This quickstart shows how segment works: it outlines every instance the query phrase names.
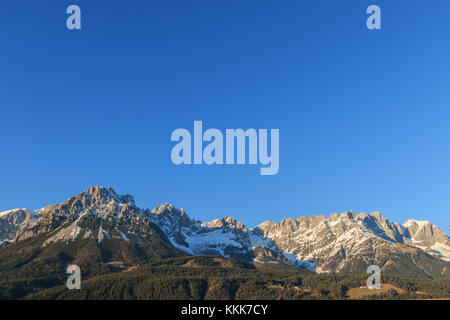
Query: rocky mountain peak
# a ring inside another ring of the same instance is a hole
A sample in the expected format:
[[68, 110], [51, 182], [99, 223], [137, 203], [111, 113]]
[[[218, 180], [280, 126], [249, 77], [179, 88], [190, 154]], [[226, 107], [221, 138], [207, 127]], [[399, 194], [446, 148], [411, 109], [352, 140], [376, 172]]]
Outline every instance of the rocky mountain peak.
[[419, 246], [433, 247], [434, 246], [439, 249], [439, 245], [443, 245], [450, 246], [450, 241], [447, 235], [441, 230], [437, 227], [433, 225], [430, 221], [422, 221], [410, 219], [406, 222], [402, 226], [406, 229], [410, 239], [412, 242]]
[[247, 227], [243, 224], [237, 220], [231, 217], [227, 216], [227, 217], [216, 219], [212, 221], [203, 224], [206, 226], [210, 228], [221, 228], [236, 229], [240, 230], [244, 232], [248, 232]]
[[158, 215], [178, 215], [182, 216], [185, 215], [185, 211], [182, 209], [176, 209], [172, 204], [166, 203], [164, 203], [160, 205], [153, 208], [151, 212]]
[[67, 243], [83, 239], [95, 239], [99, 243], [110, 241], [123, 241], [129, 244], [158, 238], [163, 243], [170, 241], [171, 245], [190, 254], [215, 254], [260, 263], [279, 263], [315, 269], [319, 272], [346, 272], [361, 271], [368, 261], [375, 261], [394, 254], [410, 261], [410, 265], [416, 265], [415, 259], [411, 258], [410, 253], [428, 255], [418, 259], [436, 259], [432, 263], [438, 266], [450, 260], [450, 242], [447, 235], [437, 227], [426, 221], [409, 220], [404, 224], [391, 223], [378, 212], [356, 214], [352, 211], [331, 214], [327, 217], [322, 215], [304, 216], [283, 219], [278, 223], [266, 221], [251, 230], [238, 220], [228, 216], [208, 222], [202, 222], [190, 218], [183, 209], [177, 209], [172, 204], [164, 203], [150, 210], [136, 207], [132, 196], [119, 194], [109, 187], [93, 186], [62, 203], [48, 206], [36, 211], [17, 209], [0, 213], [0, 243], [6, 239], [19, 241], [42, 235], [47, 238], [42, 246], [63, 242]]
[[371, 211], [370, 216], [372, 216], [377, 219], [380, 219], [385, 218], [379, 213], [381, 212], [375, 211], [373, 212], [372, 213]]
[[113, 188], [109, 187], [105, 187], [96, 185], [91, 187], [77, 196], [78, 197], [83, 197], [90, 198], [91, 201], [99, 203], [108, 203], [113, 200], [120, 204], [128, 204], [135, 205], [134, 199], [132, 195], [127, 194], [123, 195], [118, 194]]
[[13, 209], [2, 212], [0, 212], [0, 218], [5, 219], [17, 219], [21, 217], [22, 216], [24, 217], [28, 215], [32, 215], [32, 214], [28, 209], [24, 208], [16, 208], [18, 209]]
[[352, 220], [354, 220], [356, 217], [355, 213], [351, 210], [343, 212], [340, 216], [342, 218], [346, 218]]
[[0, 213], [0, 242], [9, 241], [14, 240], [19, 233], [24, 230], [35, 224], [39, 217], [37, 213], [24, 208], [22, 209], [16, 209], [5, 211]]
[[159, 225], [166, 233], [173, 231], [177, 233], [180, 232], [180, 228], [188, 227], [196, 223], [195, 221], [190, 219], [186, 212], [182, 208], [180, 209], [175, 208], [172, 204], [166, 203], [161, 204], [161, 205], [154, 207], [151, 211], [150, 217], [152, 221]]
[[329, 215], [327, 220], [331, 222], [334, 221], [335, 221], [339, 218], [339, 214], [337, 213], [333, 213]]
[[86, 210], [94, 210], [106, 207], [113, 208], [112, 202], [118, 205], [127, 205], [135, 206], [134, 199], [131, 195], [121, 195], [117, 193], [110, 187], [97, 186], [93, 186], [75, 196], [70, 198], [62, 203], [47, 206], [36, 211], [43, 215], [54, 214], [77, 215]]
[[431, 224], [431, 222], [426, 220], [421, 221], [419, 220], [409, 219], [402, 225], [408, 228], [413, 228], [418, 229], [424, 227], [430, 226]]

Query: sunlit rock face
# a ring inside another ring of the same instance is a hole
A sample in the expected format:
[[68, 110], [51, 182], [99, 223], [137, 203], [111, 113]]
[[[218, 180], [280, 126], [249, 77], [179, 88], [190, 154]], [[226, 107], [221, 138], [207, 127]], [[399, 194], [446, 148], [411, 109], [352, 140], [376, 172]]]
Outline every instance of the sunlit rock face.
[[378, 212], [356, 214], [350, 210], [340, 214], [308, 216], [284, 219], [277, 223], [266, 221], [251, 229], [236, 219], [228, 216], [207, 222], [191, 219], [185, 211], [165, 202], [151, 210], [137, 207], [132, 195], [121, 195], [108, 187], [95, 186], [61, 203], [47, 206], [38, 210], [16, 209], [0, 213], [0, 243], [17, 242], [41, 236], [45, 238], [42, 247], [58, 243], [68, 243], [83, 240], [94, 240], [97, 244], [118, 241], [131, 244], [137, 243], [146, 244], [148, 248], [155, 245], [170, 251], [169, 247], [192, 255], [211, 254], [234, 258], [257, 265], [284, 265], [310, 269], [319, 272], [365, 272], [368, 265], [377, 264], [386, 272], [398, 273], [406, 267], [414, 273], [433, 276], [440, 273], [448, 274], [450, 257], [450, 241], [446, 234], [428, 221], [408, 220], [405, 224], [392, 223]]

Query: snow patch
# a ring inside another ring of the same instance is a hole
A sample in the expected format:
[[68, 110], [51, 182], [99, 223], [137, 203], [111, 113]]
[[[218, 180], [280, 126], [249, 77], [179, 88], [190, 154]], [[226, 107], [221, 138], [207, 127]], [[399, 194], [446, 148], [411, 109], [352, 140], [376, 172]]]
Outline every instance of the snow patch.
[[289, 261], [292, 265], [303, 268], [313, 271], [317, 271], [316, 270], [315, 262], [310, 260], [301, 260], [296, 254], [290, 253], [283, 253], [283, 254]]
[[185, 241], [188, 245], [188, 247], [179, 244], [174, 241], [174, 239], [171, 239], [172, 244], [176, 247], [191, 254], [201, 254], [207, 252], [213, 252], [223, 256], [227, 256], [224, 251], [230, 246], [238, 249], [248, 251], [250, 249], [235, 240], [235, 235], [231, 232], [224, 232], [220, 229], [216, 229], [208, 232], [200, 233], [189, 235], [185, 235]]
[[129, 238], [125, 235], [126, 234], [121, 231], [119, 229], [118, 231], [120, 234], [123, 240], [127, 241], [128, 243], [130, 241]]
[[263, 238], [259, 236], [249, 233], [250, 240], [252, 248], [253, 247], [261, 247], [259, 246], [265, 247], [269, 247], [273, 245], [273, 240], [269, 238]]

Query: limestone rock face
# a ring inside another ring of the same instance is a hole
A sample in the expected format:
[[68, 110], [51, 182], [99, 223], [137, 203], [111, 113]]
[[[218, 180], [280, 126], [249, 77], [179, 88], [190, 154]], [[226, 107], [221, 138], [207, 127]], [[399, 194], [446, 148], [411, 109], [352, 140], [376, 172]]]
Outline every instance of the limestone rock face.
[[414, 265], [414, 259], [410, 256], [427, 254], [442, 261], [441, 265], [445, 268], [445, 261], [450, 261], [450, 244], [449, 239], [443, 231], [429, 222], [418, 222], [411, 220], [404, 224], [392, 223], [378, 212], [374, 212], [370, 214], [364, 213], [357, 215], [350, 211], [339, 214], [333, 214], [326, 218], [322, 216], [305, 217], [284, 219], [277, 224], [270, 222], [265, 222], [255, 228], [252, 232], [262, 239], [269, 239], [274, 242], [276, 246], [284, 252], [292, 255], [300, 261], [314, 261], [317, 272], [364, 272], [363, 268], [369, 263], [378, 264], [382, 267], [390, 257], [400, 256]]
[[0, 242], [8, 241], [10, 242], [14, 240], [18, 235], [20, 233], [27, 229], [36, 224], [38, 216], [37, 212], [32, 212], [26, 209], [15, 209], [0, 213]]
[[412, 276], [434, 277], [450, 275], [450, 240], [444, 232], [430, 222], [410, 220], [403, 224], [392, 223], [378, 212], [356, 214], [351, 210], [341, 214], [333, 213], [327, 217], [322, 215], [283, 219], [278, 223], [266, 221], [251, 229], [239, 221], [229, 216], [206, 222], [191, 219], [185, 211], [165, 202], [151, 210], [137, 207], [132, 195], [120, 195], [111, 188], [95, 186], [61, 203], [47, 206], [38, 210], [16, 209], [0, 213], [0, 242], [17, 242], [44, 236], [43, 247], [59, 243], [69, 244], [76, 241], [92, 239], [99, 244], [114, 242], [146, 244], [150, 251], [156, 246], [163, 246], [165, 251], [176, 250], [194, 255], [211, 254], [234, 258], [257, 265], [283, 265], [305, 268], [319, 272], [365, 272], [368, 265], [377, 263], [384, 272]]
[[158, 231], [163, 238], [167, 238], [151, 221], [142, 214], [140, 209], [135, 206], [133, 197], [129, 195], [122, 196], [116, 193], [113, 189], [95, 186], [59, 204], [50, 205], [32, 212], [25, 209], [12, 210], [0, 214], [0, 233], [7, 235], [8, 230], [16, 230], [16, 236], [11, 241], [23, 241], [39, 235], [45, 235], [49, 238], [44, 242], [44, 246], [56, 242], [65, 242], [80, 239], [96, 238], [100, 243], [104, 238], [121, 239], [127, 241], [132, 237], [136, 239], [144, 239]]

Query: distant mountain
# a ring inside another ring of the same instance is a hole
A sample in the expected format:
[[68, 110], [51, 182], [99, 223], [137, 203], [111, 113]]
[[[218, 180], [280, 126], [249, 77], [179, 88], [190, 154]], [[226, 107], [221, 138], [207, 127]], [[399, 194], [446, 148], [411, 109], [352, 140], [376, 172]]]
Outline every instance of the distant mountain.
[[11, 241], [11, 239], [15, 239], [20, 233], [36, 223], [39, 216], [36, 212], [32, 212], [26, 209], [15, 209], [0, 213], [0, 244], [7, 241]]
[[[11, 266], [16, 263], [18, 272], [27, 272], [36, 268], [29, 267], [51, 256], [58, 261], [57, 255], [64, 251], [64, 262], [86, 263], [88, 270], [96, 270], [95, 264], [108, 268], [130, 268], [141, 261], [186, 255], [196, 255], [211, 254], [234, 258], [260, 267], [271, 266], [292, 266], [309, 269], [318, 272], [365, 273], [367, 265], [378, 264], [385, 273], [417, 278], [438, 278], [450, 276], [450, 240], [442, 230], [426, 221], [408, 220], [405, 224], [391, 223], [377, 212], [355, 215], [351, 210], [338, 215], [289, 218], [276, 223], [267, 221], [251, 229], [231, 217], [220, 218], [209, 222], [203, 222], [190, 218], [183, 209], [178, 210], [169, 204], [160, 205], [152, 210], [138, 208], [131, 195], [120, 195], [110, 188], [95, 186], [62, 203], [48, 206], [38, 210], [16, 209], [0, 213], [0, 258], [6, 258], [0, 264], [0, 270], [12, 270]], [[9, 256], [19, 250], [27, 252], [19, 257]]]
[[265, 240], [269, 239], [274, 243], [270, 244], [277, 247], [294, 259], [314, 261], [317, 272], [342, 272], [363, 273], [369, 264], [375, 264], [381, 266], [383, 272], [411, 277], [445, 277], [449, 275], [450, 247], [449, 238], [440, 229], [428, 222], [415, 222], [410, 220], [403, 225], [396, 223], [391, 223], [377, 212], [369, 214], [363, 213], [357, 215], [349, 211], [342, 214], [333, 214], [326, 218], [322, 216], [305, 217], [284, 219], [279, 224], [267, 221], [256, 227], [252, 232]]

